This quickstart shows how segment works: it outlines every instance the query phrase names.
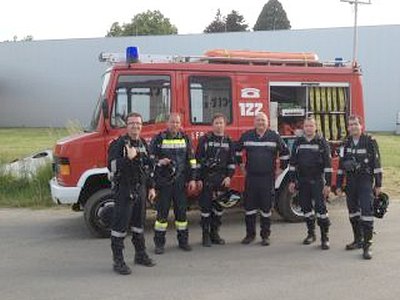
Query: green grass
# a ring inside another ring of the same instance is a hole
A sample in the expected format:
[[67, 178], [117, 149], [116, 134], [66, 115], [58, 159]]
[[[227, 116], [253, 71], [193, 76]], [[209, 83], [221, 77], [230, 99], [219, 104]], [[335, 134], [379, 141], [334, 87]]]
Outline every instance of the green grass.
[[[49, 186], [48, 182], [52, 176], [51, 164], [41, 169], [33, 179], [25, 178], [14, 178], [8, 175], [0, 175], [0, 207], [47, 207], [52, 205]], [[21, 158], [42, 150], [53, 148], [56, 141], [62, 137], [69, 135], [68, 130], [64, 129], [42, 128], [0, 128], [0, 163], [4, 163], [12, 161], [16, 159]]]

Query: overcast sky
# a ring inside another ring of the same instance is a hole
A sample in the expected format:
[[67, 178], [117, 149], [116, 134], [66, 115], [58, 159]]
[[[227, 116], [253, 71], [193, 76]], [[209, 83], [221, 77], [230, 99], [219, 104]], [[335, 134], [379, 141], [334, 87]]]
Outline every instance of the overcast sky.
[[[250, 0], [244, 1], [222, 0], [108, 0], [87, 1], [83, 0], [56, 1], [51, 0], [3, 0], [1, 4], [0, 17], [0, 41], [12, 40], [15, 35], [20, 39], [28, 35], [33, 35], [35, 40], [52, 39], [104, 37], [113, 22], [129, 22], [134, 15], [149, 9], [153, 10], [158, 9], [177, 26], [179, 34], [201, 33], [208, 24], [213, 20], [218, 7], [224, 15], [234, 9], [243, 15], [250, 28], [253, 27], [263, 6], [269, 0]], [[353, 26], [353, 5], [336, 0], [280, 0], [294, 29], [334, 27]], [[372, 5], [360, 5], [359, 12], [359, 25], [400, 24], [400, 0], [372, 0]]]

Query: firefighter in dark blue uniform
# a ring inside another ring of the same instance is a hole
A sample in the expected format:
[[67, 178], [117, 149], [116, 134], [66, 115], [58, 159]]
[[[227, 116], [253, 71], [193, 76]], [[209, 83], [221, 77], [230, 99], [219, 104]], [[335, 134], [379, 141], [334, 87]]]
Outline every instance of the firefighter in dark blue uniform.
[[382, 170], [380, 160], [380, 155], [378, 145], [374, 138], [362, 132], [362, 127], [359, 116], [350, 116], [348, 122], [349, 137], [345, 141], [343, 148], [341, 149], [337, 183], [337, 195], [342, 193], [344, 178], [346, 176], [346, 186], [344, 190], [346, 194], [350, 222], [352, 226], [354, 237], [354, 241], [346, 246], [347, 250], [363, 248], [363, 259], [372, 259], [372, 251], [371, 247], [373, 234], [373, 226], [374, 216], [373, 205], [374, 193], [376, 197], [381, 193], [382, 179]]
[[331, 188], [331, 183], [332, 173], [330, 148], [327, 141], [323, 137], [316, 134], [316, 123], [314, 118], [310, 117], [304, 120], [304, 135], [295, 140], [291, 154], [289, 170], [289, 191], [293, 193], [295, 192], [296, 181], [298, 184], [300, 204], [303, 211], [308, 231], [307, 237], [303, 240], [303, 244], [307, 245], [312, 243], [316, 240], [315, 229], [315, 218], [313, 208], [316, 214], [317, 220], [321, 233], [321, 248], [325, 250], [329, 249], [329, 235], [328, 237], [330, 222], [326, 206], [325, 200], [329, 195]]
[[154, 228], [155, 232], [154, 241], [156, 254], [163, 254], [165, 250], [166, 232], [168, 224], [167, 219], [172, 200], [175, 216], [175, 224], [177, 231], [177, 235], [179, 246], [183, 251], [190, 251], [191, 247], [188, 242], [189, 235], [187, 218], [186, 214], [187, 208], [187, 200], [185, 192], [185, 188], [187, 181], [189, 191], [195, 191], [198, 166], [193, 152], [190, 139], [181, 129], [181, 118], [179, 114], [173, 113], [169, 117], [167, 130], [160, 133], [153, 138], [151, 145], [152, 158], [154, 159], [156, 164], [155, 173], [156, 186], [159, 192], [159, 196], [156, 204], [157, 212], [157, 216]]
[[151, 202], [155, 197], [154, 181], [152, 179], [152, 173], [153, 165], [150, 159], [147, 144], [140, 136], [142, 125], [142, 117], [136, 113], [130, 113], [126, 119], [127, 127], [127, 134], [120, 137], [111, 143], [108, 152], [108, 167], [110, 171], [110, 177], [115, 195], [115, 203], [111, 234], [111, 245], [113, 256], [115, 272], [125, 275], [131, 273], [130, 269], [126, 264], [123, 257], [124, 239], [127, 234], [128, 223], [131, 227], [132, 235], [132, 242], [135, 248], [135, 263], [147, 266], [154, 266], [153, 262], [148, 256], [145, 249], [145, 244], [144, 231], [146, 194]]
[[202, 241], [203, 246], [209, 247], [213, 244], [226, 244], [219, 234], [219, 229], [221, 225], [221, 218], [223, 213], [223, 209], [214, 199], [214, 195], [219, 192], [227, 191], [230, 186], [231, 177], [235, 174], [235, 158], [234, 145], [230, 137], [225, 135], [226, 117], [222, 114], [215, 114], [212, 120], [213, 131], [206, 134], [199, 139], [196, 155], [196, 159], [200, 167], [200, 181], [198, 182], [202, 191], [199, 200], [201, 211]]
[[[255, 118], [255, 129], [243, 133], [237, 145], [237, 158], [238, 162], [241, 166], [243, 173], [246, 174], [244, 207], [245, 211], [246, 235], [242, 242], [244, 244], [248, 244], [255, 240], [256, 232], [256, 216], [259, 208], [260, 212], [260, 221], [261, 229], [260, 233], [262, 241], [261, 244], [265, 246], [270, 244], [269, 235], [270, 237], [270, 221], [274, 189], [275, 173], [276, 167], [275, 165], [278, 154], [280, 155], [280, 166], [282, 169], [286, 168], [289, 160], [289, 151], [285, 143], [277, 132], [268, 129], [268, 119], [265, 113], [258, 113]], [[246, 164], [244, 170], [241, 158], [241, 152], [243, 149], [246, 153]]]

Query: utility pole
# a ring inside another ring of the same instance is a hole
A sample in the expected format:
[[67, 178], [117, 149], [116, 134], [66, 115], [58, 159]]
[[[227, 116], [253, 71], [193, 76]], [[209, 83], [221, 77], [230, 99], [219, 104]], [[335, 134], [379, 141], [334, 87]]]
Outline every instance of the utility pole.
[[354, 19], [353, 38], [353, 66], [356, 66], [357, 62], [358, 42], [358, 27], [357, 23], [358, 15], [358, 5], [361, 4], [371, 4], [371, 0], [339, 0], [342, 2], [346, 2], [352, 4], [354, 4]]

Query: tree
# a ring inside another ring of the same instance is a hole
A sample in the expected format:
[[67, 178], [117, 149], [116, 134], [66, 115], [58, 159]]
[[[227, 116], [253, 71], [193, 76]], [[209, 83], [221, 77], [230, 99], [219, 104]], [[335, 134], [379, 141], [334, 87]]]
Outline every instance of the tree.
[[287, 17], [287, 15], [281, 4], [278, 0], [269, 0], [264, 6], [260, 14], [254, 27], [254, 31], [265, 30], [275, 30], [290, 29], [291, 27], [290, 22]]
[[204, 33], [224, 32], [226, 31], [226, 24], [224, 19], [220, 11], [220, 9], [218, 9], [214, 20], [205, 28]]
[[148, 10], [148, 11], [138, 14], [134, 16], [130, 23], [124, 23], [121, 27], [118, 22], [114, 22], [111, 27], [106, 36], [108, 37], [123, 36], [148, 35], [162, 35], [177, 34], [178, 31], [175, 25], [172, 25], [169, 19], [165, 17], [160, 11], [156, 10], [152, 11]]
[[223, 32], [246, 31], [248, 27], [248, 26], [245, 22], [244, 17], [234, 10], [230, 11], [232, 12], [226, 16], [222, 16], [220, 9], [218, 9], [214, 20], [205, 28], [204, 33]]
[[225, 20], [226, 26], [227, 31], [230, 32], [243, 31], [247, 31], [248, 26], [245, 22], [244, 17], [234, 10], [232, 10], [232, 12], [226, 16]]

